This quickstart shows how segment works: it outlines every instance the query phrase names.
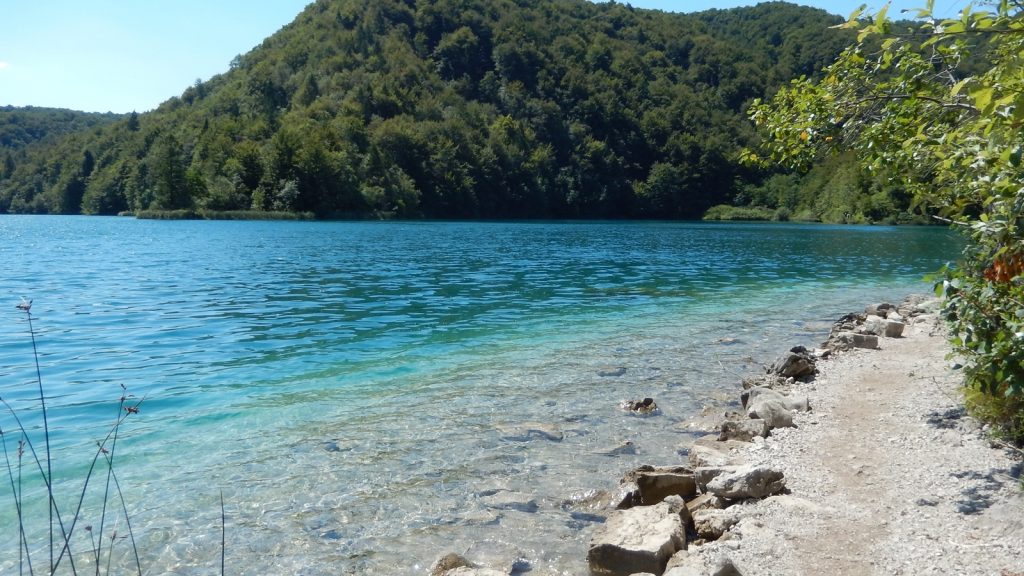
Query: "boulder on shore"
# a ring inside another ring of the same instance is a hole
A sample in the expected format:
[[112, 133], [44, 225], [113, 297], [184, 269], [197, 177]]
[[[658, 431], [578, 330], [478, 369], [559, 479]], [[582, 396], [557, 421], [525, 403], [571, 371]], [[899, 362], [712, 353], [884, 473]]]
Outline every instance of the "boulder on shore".
[[774, 397], [764, 396], [756, 399], [751, 403], [748, 409], [748, 414], [751, 419], [761, 419], [772, 429], [777, 428], [794, 427], [793, 415], [784, 401]]
[[750, 465], [724, 471], [708, 481], [705, 487], [707, 492], [723, 498], [733, 499], [762, 498], [779, 493], [785, 489], [785, 477], [783, 471], [764, 465]]
[[591, 540], [587, 557], [592, 574], [604, 576], [629, 576], [636, 573], [648, 572], [662, 575], [670, 558], [679, 550], [686, 548], [685, 531], [687, 523], [692, 521], [682, 498], [671, 496], [655, 506], [643, 506], [614, 512], [598, 529]]
[[710, 509], [722, 509], [726, 507], [726, 503], [723, 499], [711, 494], [703, 493], [692, 499], [687, 500], [686, 504], [688, 509], [690, 510], [691, 516], [699, 510]]
[[727, 421], [722, 424], [720, 433], [718, 438], [720, 441], [733, 440], [748, 442], [752, 441], [754, 437], [766, 437], [769, 432], [769, 428], [768, 424], [765, 420], [758, 418], [754, 419]]
[[830, 335], [829, 340], [822, 346], [837, 351], [844, 351], [856, 348], [871, 349], [878, 349], [878, 335], [866, 334], [845, 331], [843, 332], [836, 332]]
[[710, 466], [703, 466], [695, 469], [694, 472], [696, 482], [700, 490], [704, 493], [709, 493], [707, 486], [711, 481], [718, 476], [734, 472], [742, 467], [738, 465], [714, 465]]
[[686, 499], [696, 496], [697, 490], [692, 468], [684, 466], [671, 466], [657, 467], [645, 465], [626, 473], [620, 482], [620, 486], [636, 486], [636, 492], [631, 502], [626, 505], [619, 505], [620, 509], [628, 508], [634, 505], [654, 505], [673, 495]]
[[755, 387], [741, 393], [741, 402], [744, 407], [750, 406], [759, 399], [765, 399], [769, 398], [779, 400], [790, 410], [801, 411], [810, 411], [809, 401], [806, 395], [787, 395], [768, 387]]
[[895, 311], [897, 307], [890, 303], [879, 303], [877, 304], [872, 304], [865, 307], [864, 314], [868, 316], [876, 316], [885, 317], [889, 310]]
[[640, 475], [636, 481], [639, 488], [641, 505], [651, 505], [659, 503], [669, 496], [675, 495], [687, 499], [697, 495], [697, 489], [695, 479], [692, 471], [685, 472], [651, 472]]
[[776, 374], [764, 374], [755, 376], [742, 378], [741, 383], [743, 390], [761, 386], [771, 388], [781, 387], [793, 383], [791, 379], [782, 377]]
[[711, 565], [703, 556], [695, 555], [688, 555], [674, 564], [672, 568], [666, 571], [663, 576], [742, 576], [742, 574], [729, 557], [720, 557]]
[[793, 378], [798, 379], [807, 378], [814, 375], [816, 369], [814, 356], [804, 346], [796, 346], [789, 351], [778, 358], [767, 370], [768, 374], [772, 374], [785, 378]]
[[730, 508], [722, 509], [707, 508], [693, 512], [693, 517], [695, 530], [699, 536], [707, 541], [712, 541], [721, 538], [723, 534], [739, 522], [741, 518], [739, 507], [735, 506]]
[[880, 317], [878, 316], [868, 316], [860, 330], [864, 333], [892, 338], [901, 337], [906, 324], [899, 320]]
[[697, 439], [688, 450], [688, 461], [692, 469], [704, 466], [717, 466], [737, 464], [739, 461], [732, 451], [734, 449], [747, 449], [747, 443], [735, 440], [719, 441], [717, 437], [709, 435]]

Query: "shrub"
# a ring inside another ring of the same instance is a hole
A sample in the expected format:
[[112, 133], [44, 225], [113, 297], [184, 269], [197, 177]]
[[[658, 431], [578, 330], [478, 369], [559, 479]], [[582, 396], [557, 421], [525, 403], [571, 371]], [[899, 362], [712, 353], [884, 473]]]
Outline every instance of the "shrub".
[[715, 220], [724, 221], [770, 221], [774, 219], [775, 211], [767, 208], [758, 206], [738, 207], [727, 205], [716, 205], [711, 208], [704, 214], [703, 219], [709, 221]]

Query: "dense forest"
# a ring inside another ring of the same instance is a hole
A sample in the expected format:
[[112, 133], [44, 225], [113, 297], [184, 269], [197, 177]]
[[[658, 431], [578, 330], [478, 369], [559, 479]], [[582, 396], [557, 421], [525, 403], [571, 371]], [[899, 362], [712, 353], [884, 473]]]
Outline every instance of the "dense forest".
[[0, 110], [0, 150], [13, 153], [31, 144], [42, 142], [54, 142], [62, 136], [94, 127], [105, 125], [123, 118], [123, 115], [111, 113], [88, 113], [64, 109], [3, 106]]
[[[829, 168], [824, 182], [743, 166], [739, 153], [757, 138], [744, 112], [753, 99], [767, 97], [794, 77], [814, 77], [853, 40], [851, 31], [829, 28], [843, 19], [818, 10], [775, 1], [753, 7], [685, 14], [636, 9], [627, 4], [559, 0], [318, 0], [260, 46], [234, 59], [225, 73], [196, 83], [155, 110], [89, 126], [63, 138], [14, 147], [0, 142], [0, 212], [113, 214], [146, 210], [236, 211], [241, 210], [310, 212], [319, 217], [383, 216], [465, 218], [694, 218], [721, 203], [756, 204], [808, 217], [834, 220], [892, 215], [905, 207], [898, 196], [874, 190], [849, 162], [837, 159], [845, 196], [836, 200], [842, 206], [817, 206], [837, 169]], [[880, 206], [877, 214], [862, 211], [873, 202]]]
[[5, 106], [0, 108], [0, 182], [12, 176], [17, 163], [26, 160], [27, 156], [25, 149], [31, 145], [36, 145], [40, 147], [56, 145], [63, 136], [112, 123], [122, 118], [121, 115], [109, 113], [88, 113], [62, 109], [31, 107], [22, 107]]

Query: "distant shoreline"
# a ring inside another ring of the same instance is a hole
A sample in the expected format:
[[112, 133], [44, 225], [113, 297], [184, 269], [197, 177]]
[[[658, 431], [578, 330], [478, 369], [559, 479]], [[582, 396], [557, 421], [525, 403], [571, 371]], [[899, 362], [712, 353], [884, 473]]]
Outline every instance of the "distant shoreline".
[[161, 220], [312, 220], [316, 219], [314, 213], [306, 212], [262, 211], [251, 210], [245, 211], [223, 211], [184, 209], [180, 210], [146, 210], [135, 212], [122, 212], [118, 216], [133, 216], [138, 219]]

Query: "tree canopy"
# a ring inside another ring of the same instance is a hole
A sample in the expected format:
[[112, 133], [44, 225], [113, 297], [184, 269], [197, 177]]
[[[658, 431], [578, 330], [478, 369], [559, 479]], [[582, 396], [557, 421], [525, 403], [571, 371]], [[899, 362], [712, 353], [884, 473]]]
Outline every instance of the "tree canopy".
[[[823, 11], [775, 1], [748, 8], [677, 14], [581, 0], [319, 0], [249, 53], [235, 57], [226, 73], [196, 83], [155, 110], [27, 148], [0, 177], [0, 212], [77, 212], [103, 214], [150, 209], [273, 210], [312, 212], [323, 218], [362, 215], [463, 218], [699, 217], [710, 205], [731, 202], [774, 171], [743, 166], [737, 152], [756, 138], [744, 112], [754, 98], [768, 96], [795, 76], [814, 76], [853, 39], [853, 32], [829, 28], [842, 20]], [[87, 176], [81, 170], [86, 151], [95, 161]]]
[[1024, 432], [1024, 196], [1024, 13], [1020, 4], [1004, 1], [979, 9], [967, 7], [957, 19], [937, 19], [931, 14], [932, 2], [917, 15], [926, 22], [922, 28], [908, 30], [894, 24], [883, 9], [868, 20], [855, 12], [843, 28], [858, 30], [858, 42], [841, 55], [820, 80], [796, 79], [769, 102], [754, 104], [750, 115], [767, 135], [763, 160], [805, 167], [836, 151], [853, 151], [866, 168], [906, 188], [920, 204], [968, 234], [970, 240], [961, 263], [947, 275], [944, 285], [955, 350], [965, 358], [965, 373], [971, 386], [1009, 399], [1002, 408], [1018, 434]]

